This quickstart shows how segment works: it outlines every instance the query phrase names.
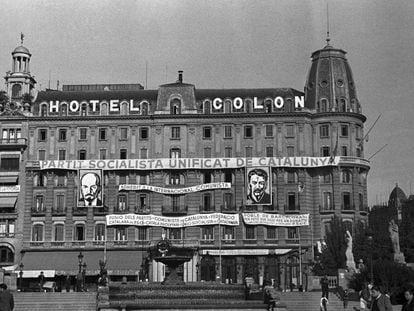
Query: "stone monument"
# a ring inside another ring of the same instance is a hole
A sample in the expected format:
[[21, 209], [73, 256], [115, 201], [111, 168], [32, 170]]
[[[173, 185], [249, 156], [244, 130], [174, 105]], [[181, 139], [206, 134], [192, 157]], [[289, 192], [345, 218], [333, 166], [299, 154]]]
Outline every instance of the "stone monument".
[[389, 223], [388, 230], [389, 232], [394, 254], [394, 261], [398, 263], [405, 264], [405, 259], [404, 255], [401, 251], [400, 249], [399, 238], [399, 228], [397, 224], [395, 222], [393, 218]]
[[345, 252], [346, 260], [346, 266], [348, 270], [348, 272], [353, 273], [357, 272], [356, 271], [356, 267], [354, 258], [352, 250], [353, 246], [353, 240], [351, 235], [349, 231], [347, 229], [345, 236], [345, 238], [347, 242], [347, 247]]

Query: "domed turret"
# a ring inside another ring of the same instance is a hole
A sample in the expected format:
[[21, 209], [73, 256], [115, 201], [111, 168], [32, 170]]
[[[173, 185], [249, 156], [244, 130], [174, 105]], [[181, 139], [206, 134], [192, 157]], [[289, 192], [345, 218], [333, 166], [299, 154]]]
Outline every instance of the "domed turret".
[[357, 98], [352, 72], [347, 60], [345, 56], [346, 52], [341, 49], [333, 48], [327, 39], [328, 44], [322, 49], [315, 51], [312, 55], [312, 64], [308, 74], [305, 90], [305, 106], [311, 110], [316, 110], [316, 112], [352, 112], [361, 113], [361, 108]]
[[402, 203], [404, 203], [407, 199], [407, 198], [403, 190], [396, 184], [395, 188], [392, 191], [389, 197], [388, 206], [390, 208], [400, 208]]
[[21, 53], [28, 54], [30, 57], [31, 55], [28, 49], [22, 45], [21, 45], [17, 47], [16, 47], [14, 51], [13, 50], [12, 55], [16, 53]]

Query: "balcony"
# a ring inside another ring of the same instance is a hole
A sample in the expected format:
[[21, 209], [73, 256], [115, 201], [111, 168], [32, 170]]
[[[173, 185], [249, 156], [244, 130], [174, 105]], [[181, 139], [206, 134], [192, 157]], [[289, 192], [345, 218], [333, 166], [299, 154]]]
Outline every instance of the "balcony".
[[151, 211], [149, 207], [145, 206], [141, 207], [136, 207], [135, 209], [135, 213], [138, 214], [145, 215], [150, 214]]
[[46, 212], [46, 209], [43, 207], [33, 207], [31, 210], [31, 215], [34, 216], [45, 216]]
[[83, 216], [87, 215], [88, 208], [86, 207], [81, 207], [75, 206], [77, 207], [73, 207], [73, 215], [78, 216]]
[[108, 212], [108, 207], [104, 206], [99, 206], [101, 207], [93, 207], [93, 214], [96, 216], [102, 215], [106, 215]]
[[221, 205], [220, 207], [220, 211], [223, 212], [238, 212], [239, 208], [241, 211], [242, 207], [238, 207], [235, 205], [230, 205], [224, 204], [226, 205]]
[[355, 213], [355, 206], [350, 205], [346, 205], [342, 204], [341, 207], [341, 212], [344, 213]]
[[165, 206], [163, 204], [162, 209], [162, 214], [166, 216], [182, 216], [187, 215], [188, 211], [188, 206], [169, 206], [171, 205]]
[[214, 206], [210, 205], [209, 206], [207, 205], [200, 205], [199, 208], [199, 212], [202, 213], [208, 213], [215, 212], [215, 210]]
[[66, 215], [66, 209], [65, 207], [62, 207], [58, 208], [53, 208], [52, 211], [52, 216], [62, 216]]
[[284, 205], [284, 209], [285, 213], [293, 213], [291, 214], [299, 213], [300, 211], [300, 205], [298, 204], [294, 205]]
[[0, 150], [21, 150], [26, 148], [27, 146], [27, 139], [25, 138], [18, 138], [14, 139], [0, 139]]

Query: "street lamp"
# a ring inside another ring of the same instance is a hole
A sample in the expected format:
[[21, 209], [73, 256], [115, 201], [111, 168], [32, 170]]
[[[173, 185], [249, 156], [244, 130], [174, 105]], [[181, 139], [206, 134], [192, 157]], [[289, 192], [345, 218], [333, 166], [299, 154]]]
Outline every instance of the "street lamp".
[[196, 264], [196, 281], [198, 281], [199, 269], [199, 267], [200, 265], [198, 261]]
[[20, 290], [23, 291], [22, 281], [23, 271], [24, 265], [22, 261], [19, 266], [20, 270], [19, 269], [20, 283]]
[[368, 235], [367, 238], [368, 241], [370, 246], [370, 281], [372, 285], [374, 283], [373, 272], [373, 253], [373, 237], [372, 235]]
[[79, 254], [77, 257], [78, 257], [79, 269], [79, 273], [81, 273], [81, 271], [83, 259], [84, 256], [83, 255], [81, 250]]
[[86, 269], [87, 265], [85, 261], [82, 266], [83, 266], [82, 277], [82, 287], [85, 292], [85, 283]]

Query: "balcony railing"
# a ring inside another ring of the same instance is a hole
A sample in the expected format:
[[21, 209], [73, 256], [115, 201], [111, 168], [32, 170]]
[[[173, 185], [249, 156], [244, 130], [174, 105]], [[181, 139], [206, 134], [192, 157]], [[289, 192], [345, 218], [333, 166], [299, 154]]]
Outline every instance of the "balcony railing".
[[300, 212], [300, 206], [301, 205], [297, 204], [293, 206], [289, 205], [284, 205], [285, 214], [286, 213], [296, 213]]
[[33, 207], [31, 210], [31, 215], [34, 216], [44, 216], [46, 212], [46, 211], [45, 207], [40, 208], [36, 207]]
[[146, 207], [136, 207], [135, 209], [135, 213], [138, 214], [150, 214], [151, 212], [150, 208], [145, 206]]
[[220, 206], [221, 212], [236, 212], [240, 209], [235, 205], [229, 205], [225, 204]]
[[73, 207], [73, 215], [81, 216], [86, 215], [87, 215], [88, 207], [80, 207], [77, 206]]
[[163, 205], [162, 208], [162, 214], [165, 215], [178, 216], [182, 215], [186, 215], [188, 212], [188, 206], [179, 206]]
[[27, 146], [27, 139], [25, 138], [17, 138], [15, 139], [0, 139], [0, 145], [2, 150], [6, 149], [11, 150], [15, 149], [26, 148]]
[[63, 208], [53, 208], [52, 211], [52, 215], [55, 216], [61, 216], [66, 214], [66, 208], [62, 207]]
[[94, 215], [106, 215], [108, 212], [108, 207], [104, 206], [99, 206], [101, 207], [94, 207], [93, 210]]
[[199, 207], [199, 211], [200, 213], [204, 213], [215, 212], [215, 207], [212, 205], [208, 206], [204, 205], [200, 205]]

